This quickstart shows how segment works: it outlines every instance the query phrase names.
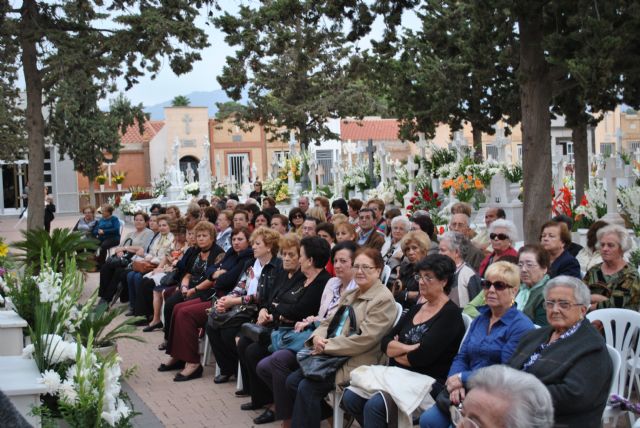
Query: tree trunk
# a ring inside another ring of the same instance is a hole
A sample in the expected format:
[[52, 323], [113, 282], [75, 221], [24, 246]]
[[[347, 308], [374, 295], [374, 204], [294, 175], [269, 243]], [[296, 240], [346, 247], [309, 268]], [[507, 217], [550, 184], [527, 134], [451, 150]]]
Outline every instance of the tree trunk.
[[587, 137], [587, 126], [586, 122], [581, 122], [572, 128], [572, 135], [574, 158], [575, 193], [576, 203], [580, 203], [584, 194], [585, 189], [589, 187], [589, 172], [590, 168], [588, 160], [588, 153], [589, 151]]
[[483, 162], [482, 136], [482, 132], [479, 128], [473, 127], [472, 130], [473, 141], [474, 157], [477, 162]]
[[28, 229], [43, 228], [44, 224], [44, 166], [45, 146], [44, 131], [45, 125], [42, 110], [42, 77], [38, 69], [37, 46], [37, 40], [33, 30], [38, 28], [37, 18], [39, 11], [35, 0], [24, 0], [22, 11], [22, 18], [20, 22], [21, 56], [27, 96], [26, 113], [26, 124], [29, 168], [28, 172], [29, 188], [29, 204], [27, 225]]
[[95, 208], [96, 207], [95, 192], [95, 184], [94, 186], [95, 177], [91, 178], [92, 177], [88, 177], [88, 181], [89, 199], [89, 204]]
[[551, 158], [550, 135], [550, 116], [549, 107], [551, 99], [551, 86], [542, 43], [543, 41], [542, 10], [541, 6], [523, 5], [518, 17], [520, 36], [520, 96], [522, 116], [523, 164], [524, 207], [523, 216], [525, 243], [530, 244], [539, 242], [540, 227], [549, 219], [551, 212]]

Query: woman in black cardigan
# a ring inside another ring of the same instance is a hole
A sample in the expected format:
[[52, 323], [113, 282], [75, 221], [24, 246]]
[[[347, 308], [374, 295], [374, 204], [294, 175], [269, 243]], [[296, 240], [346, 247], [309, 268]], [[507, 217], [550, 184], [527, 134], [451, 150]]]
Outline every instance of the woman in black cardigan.
[[[284, 245], [282, 249], [283, 266], [274, 284], [274, 289], [265, 294], [266, 298], [261, 301], [257, 324], [275, 329], [281, 326], [293, 327], [295, 323], [317, 313], [325, 286], [331, 276], [324, 268], [330, 258], [330, 246], [324, 239], [317, 237], [305, 237], [298, 243], [296, 235], [291, 234], [281, 240]], [[273, 395], [271, 390], [257, 374], [257, 366], [261, 359], [269, 355], [268, 343], [255, 342], [241, 335], [238, 344], [238, 353], [240, 358], [245, 392], [251, 396], [251, 402], [242, 405], [243, 410], [257, 409], [273, 403]], [[261, 415], [253, 420], [258, 425], [275, 421], [275, 413], [269, 407]]]
[[581, 428], [600, 427], [602, 414], [608, 398], [612, 375], [612, 364], [603, 338], [585, 317], [587, 308], [590, 304], [590, 291], [579, 279], [568, 276], [558, 276], [547, 283], [544, 289], [545, 303], [549, 325], [532, 331], [523, 336], [509, 363], [513, 367], [533, 374], [543, 382], [551, 394], [555, 416], [555, 423], [559, 426]]
[[[458, 307], [448, 296], [454, 281], [456, 266], [451, 258], [437, 253], [426, 257], [415, 265], [420, 297], [427, 302], [414, 305], [382, 340], [381, 347], [390, 359], [390, 365], [430, 376], [436, 380], [430, 393], [434, 399], [443, 387], [453, 359], [457, 353], [465, 331], [461, 313]], [[355, 416], [361, 426], [380, 426], [387, 422], [387, 405], [379, 393], [367, 400], [347, 388], [343, 396], [342, 404], [346, 411]]]

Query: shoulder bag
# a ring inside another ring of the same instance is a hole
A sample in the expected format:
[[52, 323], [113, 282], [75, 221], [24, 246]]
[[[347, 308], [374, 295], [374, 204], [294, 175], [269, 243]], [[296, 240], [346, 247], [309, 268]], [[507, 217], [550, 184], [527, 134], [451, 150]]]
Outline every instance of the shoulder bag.
[[215, 329], [238, 327], [245, 323], [250, 323], [255, 321], [257, 317], [257, 307], [254, 305], [237, 305], [225, 312], [219, 313], [215, 311], [215, 306], [211, 311], [207, 322], [210, 328]]
[[[305, 378], [316, 381], [323, 382], [330, 382], [334, 381], [337, 371], [349, 360], [350, 356], [332, 356], [324, 354], [312, 355], [313, 349], [305, 347], [297, 353], [296, 357]], [[330, 323], [327, 332], [327, 339], [333, 338], [340, 335], [347, 319], [349, 319], [349, 331], [348, 336], [357, 334], [356, 319], [354, 309], [349, 305], [344, 305], [339, 308]]]

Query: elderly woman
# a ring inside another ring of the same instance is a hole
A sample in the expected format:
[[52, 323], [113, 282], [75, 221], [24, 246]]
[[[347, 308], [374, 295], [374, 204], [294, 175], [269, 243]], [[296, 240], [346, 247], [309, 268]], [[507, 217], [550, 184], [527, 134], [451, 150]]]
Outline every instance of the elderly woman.
[[[414, 306], [382, 340], [381, 347], [390, 359], [390, 365], [430, 376], [436, 381], [431, 390], [431, 394], [434, 399], [443, 388], [451, 362], [458, 351], [465, 330], [459, 308], [448, 296], [454, 282], [456, 266], [449, 257], [440, 254], [428, 256], [420, 261], [416, 265], [421, 298], [424, 302]], [[375, 394], [369, 399], [364, 398], [347, 388], [342, 400], [344, 410], [355, 416], [361, 427], [385, 427], [388, 416], [384, 399], [381, 394]]]
[[408, 308], [414, 305], [418, 301], [419, 295], [419, 288], [418, 283], [415, 279], [416, 272], [415, 267], [418, 261], [427, 256], [428, 251], [431, 243], [426, 233], [419, 231], [411, 231], [404, 236], [401, 242], [401, 247], [404, 255], [402, 261], [392, 269], [392, 275], [390, 279], [391, 286], [391, 290], [398, 302], [402, 304], [404, 308]]
[[[100, 278], [99, 295], [103, 303], [110, 303], [114, 297], [121, 274], [119, 271], [126, 269], [129, 262], [135, 254], [144, 255], [144, 251], [150, 244], [154, 236], [154, 232], [146, 227], [149, 225], [149, 217], [146, 213], [140, 212], [134, 213], [134, 231], [130, 232], [124, 236], [119, 246], [115, 248], [114, 253], [118, 259], [109, 259], [109, 262], [104, 264], [100, 270]], [[118, 282], [113, 280], [118, 278]]]
[[640, 278], [637, 269], [624, 259], [624, 253], [631, 248], [631, 238], [623, 227], [616, 225], [609, 225], [597, 231], [598, 246], [603, 262], [590, 269], [584, 277], [584, 281], [591, 291], [591, 297], [592, 309], [609, 308], [624, 308], [636, 311], [640, 302]]
[[609, 393], [612, 374], [612, 364], [603, 338], [585, 317], [590, 301], [590, 290], [578, 279], [567, 276], [558, 276], [548, 282], [544, 289], [544, 295], [548, 326], [532, 331], [524, 335], [508, 364], [534, 375], [544, 383], [551, 394], [555, 416], [555, 422], [557, 426], [582, 428], [601, 427], [601, 418]]
[[[513, 305], [520, 282], [519, 268], [510, 262], [498, 261], [488, 267], [482, 284], [487, 305], [480, 307], [480, 314], [470, 326], [459, 352], [453, 360], [445, 386], [451, 403], [456, 406], [464, 400], [467, 382], [475, 370], [494, 364], [503, 364], [509, 361], [523, 334], [534, 328], [533, 322]], [[447, 427], [451, 424], [449, 410], [442, 403], [433, 406], [420, 416], [420, 428]]]
[[390, 233], [385, 239], [385, 242], [381, 250], [383, 257], [384, 264], [388, 264], [392, 257], [397, 260], [401, 260], [403, 255], [400, 243], [402, 239], [411, 229], [411, 224], [408, 218], [404, 216], [397, 216], [391, 219], [389, 227]]
[[521, 285], [515, 300], [518, 308], [534, 322], [537, 326], [543, 326], [547, 325], [547, 315], [544, 303], [543, 289], [548, 280], [549, 256], [545, 249], [538, 245], [525, 245], [519, 250], [518, 263], [520, 270]]
[[220, 247], [225, 251], [228, 251], [231, 247], [231, 239], [233, 219], [233, 211], [229, 210], [222, 210], [219, 214], [216, 220], [216, 225], [217, 235], [216, 244]]
[[456, 268], [451, 292], [449, 296], [454, 303], [459, 307], [463, 308], [481, 292], [481, 279], [472, 268], [468, 266], [464, 260], [467, 251], [471, 243], [463, 234], [457, 232], [449, 231], [441, 236], [439, 243], [439, 253], [452, 259], [455, 264]]
[[[173, 310], [166, 351], [171, 357], [167, 363], [160, 366], [159, 371], [166, 371], [173, 367], [184, 366], [183, 370], [174, 377], [174, 381], [179, 382], [199, 378], [202, 374], [203, 368], [200, 364], [199, 346], [198, 341], [200, 329], [204, 328], [207, 320], [207, 311], [212, 305], [211, 296], [213, 291], [212, 286], [219, 283], [232, 284], [236, 282], [241, 273], [240, 265], [250, 257], [250, 253], [242, 246], [236, 246], [237, 249], [232, 248], [225, 254], [221, 261], [215, 261], [213, 267], [204, 265], [208, 260], [208, 254], [202, 249], [193, 265], [202, 265], [199, 276], [200, 282], [194, 286], [189, 288], [183, 286], [181, 290], [185, 297], [185, 301], [177, 304]], [[196, 241], [202, 240], [205, 230], [209, 231], [209, 245], [215, 245], [215, 230], [212, 224], [205, 222], [200, 222], [196, 227]], [[211, 252], [211, 246], [207, 251]], [[184, 279], [181, 283], [186, 284]]]
[[[287, 377], [287, 389], [291, 393], [290, 400], [295, 401], [291, 426], [305, 428], [319, 428], [322, 420], [330, 415], [331, 411], [328, 405], [323, 401], [323, 397], [337, 386], [349, 379], [352, 370], [362, 365], [381, 364], [385, 358], [380, 349], [380, 341], [393, 325], [397, 313], [392, 295], [382, 284], [379, 279], [383, 266], [382, 258], [379, 251], [371, 248], [362, 248], [356, 254], [353, 267], [357, 289], [350, 292], [341, 299], [341, 305], [353, 307], [357, 326], [345, 325], [340, 336], [327, 339], [327, 331], [332, 318], [325, 319], [307, 342], [305, 346], [312, 346], [315, 354], [324, 354], [334, 356], [346, 356], [350, 357], [342, 367], [338, 369], [334, 381], [316, 381], [305, 378], [300, 368]], [[347, 336], [352, 327], [356, 330], [356, 334]]]
[[513, 244], [517, 241], [517, 229], [512, 221], [501, 219], [493, 221], [489, 227], [489, 236], [493, 250], [493, 252], [487, 255], [481, 263], [478, 272], [481, 277], [485, 276], [484, 274], [488, 266], [497, 261], [501, 258], [507, 256], [517, 257], [517, 251], [513, 248]]
[[95, 210], [93, 206], [85, 206], [82, 211], [83, 215], [78, 221], [74, 227], [72, 231], [78, 231], [82, 233], [87, 237], [91, 237], [92, 232], [94, 227], [96, 223], [95, 216]]
[[357, 241], [358, 237], [356, 230], [356, 227], [352, 224], [347, 222], [343, 222], [335, 225], [336, 240], [338, 243], [346, 241], [355, 242]]
[[120, 241], [120, 222], [118, 218], [113, 215], [113, 206], [106, 204], [101, 207], [102, 218], [95, 223], [91, 234], [100, 241], [98, 253], [96, 257], [97, 268], [100, 269], [105, 261], [107, 251], [111, 248], [117, 246]]
[[550, 255], [550, 261], [549, 276], [553, 278], [560, 275], [567, 275], [579, 278], [581, 277], [580, 266], [576, 258], [571, 255], [565, 248], [571, 243], [571, 234], [565, 223], [551, 221], [547, 221], [541, 228], [540, 242], [542, 246]]
[[[255, 305], [259, 303], [262, 296], [268, 296], [277, 289], [276, 277], [282, 266], [282, 262], [277, 256], [279, 249], [280, 234], [272, 229], [262, 227], [255, 230], [251, 235], [250, 241], [253, 251], [253, 258], [244, 263], [242, 269], [243, 273], [234, 289], [217, 300], [214, 313], [223, 313], [231, 310], [238, 305]], [[216, 361], [220, 369], [221, 374], [225, 376], [226, 380], [237, 372], [238, 354], [236, 343], [236, 338], [242, 323], [232, 321], [213, 329], [209, 323], [206, 329]], [[243, 390], [240, 396], [246, 395]]]
[[597, 238], [597, 234], [598, 230], [608, 225], [605, 221], [600, 220], [593, 223], [589, 228], [587, 234], [587, 245], [580, 250], [576, 257], [579, 263], [582, 272], [586, 272], [594, 266], [603, 262], [599, 251], [596, 247], [598, 241]]
[[[299, 334], [303, 334], [307, 331], [315, 329], [324, 319], [332, 317], [342, 296], [358, 287], [353, 280], [353, 272], [352, 267], [354, 255], [356, 251], [356, 244], [350, 241], [346, 241], [336, 245], [332, 250], [332, 260], [337, 276], [328, 280], [320, 300], [320, 307], [317, 315], [310, 316], [296, 323], [295, 330]], [[293, 403], [286, 391], [286, 379], [293, 372], [299, 368], [294, 350], [288, 349], [280, 349], [259, 361], [257, 368], [257, 373], [273, 393], [275, 408], [274, 420], [283, 420], [283, 428], [291, 427], [291, 419], [293, 411]]]
[[[284, 269], [277, 276], [274, 282], [277, 288], [273, 290], [269, 297], [261, 302], [257, 325], [272, 326], [275, 331], [282, 327], [294, 327], [295, 323], [314, 315], [318, 312], [323, 292], [327, 282], [331, 277], [324, 267], [330, 258], [330, 247], [321, 237], [304, 237], [299, 243], [299, 254], [293, 254], [294, 247], [282, 252]], [[260, 408], [273, 402], [273, 397], [269, 388], [256, 373], [257, 366], [260, 360], [269, 355], [268, 344], [253, 342], [245, 337], [241, 336], [237, 346], [242, 368], [243, 384], [246, 390], [251, 396], [251, 401], [241, 407], [246, 410]], [[259, 424], [275, 421], [275, 413], [270, 409], [266, 409], [263, 414], [254, 419], [254, 423]], [[295, 273], [289, 278], [290, 270], [294, 268], [299, 269], [300, 276]]]
[[270, 227], [271, 220], [271, 216], [267, 213], [263, 211], [259, 211], [253, 218], [252, 223], [253, 224], [255, 228], [262, 227]]
[[290, 226], [290, 231], [296, 233], [301, 234], [301, 228], [304, 221], [306, 217], [304, 211], [298, 207], [294, 207], [294, 208], [290, 210], [288, 215]]

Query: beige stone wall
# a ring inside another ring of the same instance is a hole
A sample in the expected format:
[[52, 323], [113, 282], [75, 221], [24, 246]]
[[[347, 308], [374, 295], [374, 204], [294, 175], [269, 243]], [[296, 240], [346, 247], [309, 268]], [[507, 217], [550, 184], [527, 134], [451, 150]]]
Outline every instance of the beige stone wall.
[[180, 147], [178, 152], [179, 158], [186, 156], [192, 156], [199, 160], [202, 158], [204, 151], [204, 146], [205, 137], [209, 137], [209, 120], [207, 107], [168, 107], [164, 109], [167, 144], [166, 151], [166, 159], [172, 160], [173, 154], [173, 146], [177, 138], [180, 142]]

